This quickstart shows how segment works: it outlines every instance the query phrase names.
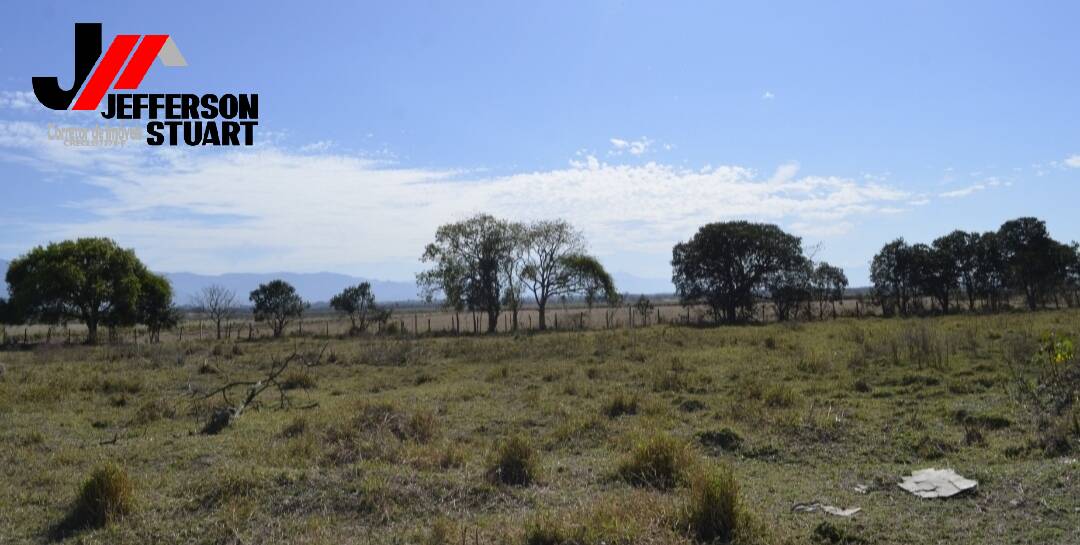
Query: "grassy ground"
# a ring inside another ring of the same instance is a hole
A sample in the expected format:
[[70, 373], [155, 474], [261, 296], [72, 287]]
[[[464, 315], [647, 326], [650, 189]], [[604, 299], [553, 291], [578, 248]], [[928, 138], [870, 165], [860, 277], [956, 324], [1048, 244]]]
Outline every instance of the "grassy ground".
[[[751, 543], [1080, 543], [1080, 464], [1075, 451], [1047, 455], [1026, 411], [1009, 400], [1006, 358], [1046, 331], [1080, 331], [1080, 313], [1060, 312], [910, 320], [848, 319], [807, 324], [705, 329], [661, 325], [643, 329], [479, 338], [290, 340], [216, 344], [208, 340], [135, 347], [52, 347], [0, 354], [0, 542], [173, 543], [555, 543], [570, 536], [597, 543], [693, 543], [684, 509], [701, 468], [731, 467], [752, 523], [740, 538]], [[322, 365], [285, 371], [291, 408], [281, 410], [274, 390], [217, 436], [198, 433], [221, 398], [198, 399], [228, 381], [257, 379], [293, 350], [316, 351], [326, 345]], [[89, 475], [110, 460], [127, 472], [134, 487], [134, 509], [120, 520], [98, 529], [58, 531]], [[678, 467], [671, 488], [644, 487], [620, 468], [638, 445], [660, 436], [674, 447]], [[949, 467], [980, 482], [974, 493], [945, 500], [918, 499], [895, 486], [903, 474], [926, 467]], [[512, 437], [535, 463], [526, 486], [501, 485], [490, 469], [497, 449]], [[850, 519], [791, 511], [793, 503], [816, 501], [863, 510]]]

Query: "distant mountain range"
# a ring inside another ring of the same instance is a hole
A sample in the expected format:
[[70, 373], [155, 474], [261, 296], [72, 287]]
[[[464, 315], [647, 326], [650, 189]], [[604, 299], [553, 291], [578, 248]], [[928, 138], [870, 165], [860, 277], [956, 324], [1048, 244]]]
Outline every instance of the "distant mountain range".
[[[385, 302], [415, 301], [419, 299], [415, 283], [410, 281], [396, 281], [376, 280], [336, 273], [323, 272], [317, 273], [281, 273], [231, 273], [219, 275], [206, 275], [190, 273], [163, 273], [172, 283], [177, 304], [185, 305], [206, 286], [217, 284], [235, 292], [239, 303], [246, 304], [248, 294], [260, 284], [276, 279], [282, 279], [293, 285], [305, 300], [315, 303], [325, 302], [346, 287], [365, 281], [370, 282], [377, 300]], [[614, 277], [618, 291], [634, 294], [666, 294], [674, 291], [669, 279], [646, 278], [624, 273], [614, 273]], [[0, 259], [0, 272], [6, 273], [9, 262]]]
[[418, 300], [417, 290], [414, 282], [387, 281], [367, 279], [343, 274], [326, 272], [314, 273], [231, 273], [219, 275], [203, 275], [191, 273], [163, 273], [172, 283], [177, 304], [185, 305], [205, 287], [214, 284], [220, 285], [236, 293], [238, 303], [247, 304], [249, 293], [260, 285], [275, 279], [281, 279], [294, 286], [304, 300], [314, 303], [325, 302], [348, 286], [352, 286], [365, 281], [370, 283], [377, 301], [385, 302]]

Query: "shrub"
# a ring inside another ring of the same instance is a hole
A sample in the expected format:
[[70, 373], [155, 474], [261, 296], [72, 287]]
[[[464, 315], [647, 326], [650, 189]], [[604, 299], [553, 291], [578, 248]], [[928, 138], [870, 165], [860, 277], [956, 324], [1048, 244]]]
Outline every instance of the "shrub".
[[616, 418], [623, 415], [633, 415], [637, 414], [639, 401], [638, 397], [620, 392], [608, 401], [603, 408], [603, 413], [610, 418]]
[[660, 489], [671, 489], [683, 479], [686, 471], [692, 464], [693, 458], [689, 445], [667, 434], [656, 434], [636, 445], [627, 459], [623, 460], [618, 467], [618, 474], [625, 480], [635, 486], [648, 486]]
[[730, 468], [723, 466], [713, 469], [700, 471], [691, 482], [690, 496], [684, 509], [685, 525], [697, 541], [705, 543], [731, 543], [741, 528], [746, 528], [745, 518], [739, 496], [739, 487]]
[[134, 510], [134, 495], [132, 483], [126, 472], [117, 465], [108, 464], [95, 470], [83, 485], [70, 514], [62, 525], [65, 530], [88, 528], [99, 528], [117, 522]]
[[535, 481], [538, 469], [538, 457], [534, 448], [524, 436], [516, 435], [496, 446], [488, 462], [487, 471], [488, 478], [493, 482], [517, 486], [526, 486]]

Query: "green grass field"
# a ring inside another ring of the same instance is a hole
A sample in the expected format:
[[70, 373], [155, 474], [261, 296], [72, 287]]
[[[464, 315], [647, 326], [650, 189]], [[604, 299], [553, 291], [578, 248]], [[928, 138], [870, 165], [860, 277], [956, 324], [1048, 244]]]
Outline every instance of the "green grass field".
[[[1010, 366], [1045, 331], [1080, 333], [1080, 312], [1048, 311], [1035, 313], [898, 320], [870, 319], [703, 329], [663, 325], [642, 329], [483, 337], [293, 339], [219, 344], [199, 340], [153, 346], [49, 347], [0, 353], [0, 542], [159, 543], [695, 543], [687, 506], [704, 475], [728, 466], [740, 488], [743, 528], [737, 539], [750, 543], [1080, 543], [1080, 468], [1076, 450], [1049, 449], [1027, 410], [1010, 400]], [[293, 366], [282, 375], [291, 406], [283, 409], [274, 388], [218, 435], [199, 433], [222, 397], [200, 398], [231, 380], [257, 380], [292, 351], [317, 352], [325, 347], [320, 366]], [[130, 511], [101, 527], [67, 528], [81, 487], [95, 470], [111, 462], [128, 474], [134, 491]], [[927, 467], [947, 467], [980, 482], [973, 492], [947, 499], [920, 499], [896, 487], [902, 475]], [[631, 455], [644, 443], [671, 455], [669, 473], [634, 474]], [[528, 485], [502, 484], [511, 468], [495, 471], [496, 451], [510, 442], [508, 457], [524, 464]], [[863, 509], [851, 518], [791, 511], [795, 502], [816, 502]]]

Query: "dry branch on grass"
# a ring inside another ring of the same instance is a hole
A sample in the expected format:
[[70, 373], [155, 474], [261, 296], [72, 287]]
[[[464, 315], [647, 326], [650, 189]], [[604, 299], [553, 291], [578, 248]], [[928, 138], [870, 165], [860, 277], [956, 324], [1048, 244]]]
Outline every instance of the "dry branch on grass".
[[[200, 398], [206, 400], [218, 395], [222, 396], [225, 406], [215, 410], [202, 430], [202, 433], [212, 435], [220, 432], [238, 418], [250, 407], [255, 405], [262, 394], [268, 390], [276, 390], [278, 394], [278, 408], [282, 409], [289, 408], [292, 404], [285, 387], [279, 379], [294, 363], [309, 369], [320, 364], [326, 349], [325, 344], [318, 353], [305, 353], [295, 350], [283, 360], [272, 357], [270, 369], [262, 379], [255, 381], [230, 381]], [[244, 391], [243, 398], [237, 403], [233, 403], [229, 393], [236, 390]], [[300, 408], [314, 408], [318, 403], [297, 407]]]

